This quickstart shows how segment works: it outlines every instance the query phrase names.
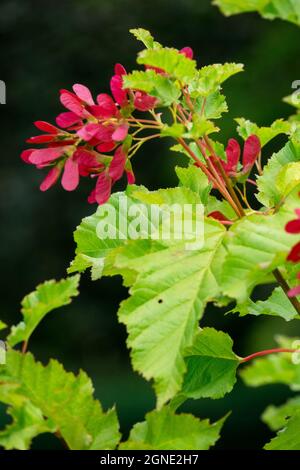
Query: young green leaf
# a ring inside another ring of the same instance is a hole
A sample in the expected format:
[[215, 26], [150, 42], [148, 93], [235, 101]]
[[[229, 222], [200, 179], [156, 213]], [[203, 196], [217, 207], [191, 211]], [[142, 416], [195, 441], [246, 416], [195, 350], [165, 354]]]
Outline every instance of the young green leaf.
[[219, 438], [221, 429], [226, 418], [224, 418], [215, 423], [211, 424], [208, 420], [201, 420], [189, 414], [175, 414], [167, 407], [157, 411], [152, 411], [146, 415], [146, 421], [135, 425], [131, 431], [128, 441], [123, 443], [119, 447], [120, 450], [207, 450], [216, 443]]
[[217, 132], [221, 129], [217, 128], [212, 121], [208, 120], [203, 117], [199, 116], [199, 114], [195, 114], [193, 115], [192, 124], [190, 130], [187, 132], [185, 136], [194, 140], [196, 140], [205, 135], [208, 135], [212, 133]]
[[286, 103], [294, 107], [298, 110], [300, 111], [300, 100], [298, 98], [298, 91], [296, 97], [294, 94], [284, 97], [283, 100]]
[[284, 119], [279, 119], [273, 122], [271, 126], [267, 127], [260, 127], [256, 124], [250, 121], [242, 118], [235, 119], [238, 124], [237, 130], [240, 136], [245, 140], [250, 136], [254, 134], [260, 139], [261, 146], [263, 147], [274, 138], [279, 135], [282, 134], [290, 135], [292, 131], [291, 123], [283, 120]]
[[174, 168], [179, 179], [180, 184], [185, 187], [191, 190], [200, 196], [200, 200], [205, 206], [208, 201], [208, 197], [211, 190], [211, 184], [209, 184], [207, 176], [198, 168], [194, 165], [190, 165], [190, 166], [186, 168], [178, 167]]
[[164, 125], [163, 129], [161, 131], [161, 136], [164, 137], [170, 137], [177, 138], [182, 137], [185, 131], [185, 126], [179, 123], [176, 123], [169, 126], [170, 125]]
[[142, 28], [138, 28], [136, 29], [130, 29], [130, 33], [134, 35], [135, 36], [137, 40], [141, 41], [145, 46], [146, 47], [150, 49], [154, 47], [154, 39], [150, 32], [149, 31]]
[[36, 288], [37, 289], [23, 299], [21, 312], [23, 317], [23, 321], [16, 325], [11, 327], [11, 331], [7, 339], [8, 343], [12, 347], [21, 342], [25, 341], [27, 342], [32, 334], [39, 324], [48, 313], [58, 308], [71, 303], [72, 297], [79, 295], [78, 288], [80, 276], [76, 275], [57, 282], [53, 280], [47, 281]]
[[227, 79], [236, 74], [243, 71], [243, 64], [229, 63], [223, 64], [214, 64], [202, 67], [199, 71], [198, 74], [191, 83], [189, 87], [189, 90], [193, 98], [204, 97], [208, 97], [212, 94], [218, 92], [221, 84], [227, 80]]
[[172, 77], [179, 80], [181, 83], [186, 84], [190, 82], [195, 77], [196, 71], [196, 61], [188, 58], [177, 50], [172, 48], [158, 48], [154, 49], [147, 49], [139, 53], [137, 61], [140, 64], [158, 68], [164, 71]]
[[216, 91], [205, 97], [200, 96], [196, 99], [195, 108], [196, 111], [202, 114], [205, 119], [217, 119], [221, 118], [223, 113], [228, 112], [228, 108], [225, 96], [220, 93], [220, 91]]
[[170, 106], [172, 103], [177, 102], [181, 94], [179, 86], [173, 81], [165, 75], [158, 74], [153, 70], [147, 70], [145, 71], [133, 71], [132, 73], [128, 74], [123, 77], [123, 84], [124, 88], [129, 88], [138, 90], [146, 92], [153, 96], [157, 97], [159, 101], [162, 106]]
[[[40, 409], [40, 414], [35, 409], [35, 415], [43, 416], [51, 421], [51, 426], [58, 431], [70, 449], [77, 450], [87, 450], [114, 449], [119, 441], [118, 420], [114, 409], [104, 413], [99, 402], [93, 398], [93, 385], [85, 373], [81, 371], [78, 376], [65, 371], [57, 361], [51, 360], [46, 367], [36, 361], [30, 353], [22, 354], [10, 349], [7, 353], [7, 360], [5, 365], [0, 367], [0, 401], [19, 409], [20, 403], [29, 402], [34, 407]], [[35, 417], [35, 425], [41, 425], [40, 421]], [[15, 411], [14, 416], [20, 416], [20, 411]], [[24, 435], [23, 442], [27, 443]], [[36, 432], [41, 428], [36, 427]]]

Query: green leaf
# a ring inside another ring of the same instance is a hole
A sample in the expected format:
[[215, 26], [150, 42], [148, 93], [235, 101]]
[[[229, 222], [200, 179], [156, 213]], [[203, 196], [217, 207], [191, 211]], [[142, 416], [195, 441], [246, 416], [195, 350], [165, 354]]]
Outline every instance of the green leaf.
[[277, 431], [285, 427], [288, 418], [294, 415], [295, 413], [300, 411], [300, 396], [296, 396], [285, 403], [285, 404], [278, 407], [271, 405], [265, 410], [262, 416], [263, 422], [267, 424], [272, 431]]
[[30, 353], [23, 354], [10, 349], [7, 353], [7, 361], [5, 366], [0, 366], [0, 401], [15, 407], [23, 403], [29, 403], [40, 410], [40, 415], [50, 420], [67, 444], [70, 449], [77, 450], [87, 449], [92, 450], [107, 450], [115, 448], [119, 440], [118, 423], [116, 413], [114, 409], [104, 413], [99, 402], [93, 398], [93, 385], [85, 373], [81, 371], [78, 376], [65, 371], [57, 361], [51, 359], [47, 367], [36, 361]]
[[220, 294], [219, 282], [220, 269], [225, 254], [222, 242], [225, 232], [224, 228], [218, 223], [208, 218], [205, 222], [205, 242], [203, 248], [191, 250], [186, 250], [186, 240], [163, 244], [152, 242], [148, 240], [129, 243], [116, 258], [116, 268], [122, 269], [126, 267], [138, 273], [136, 282], [130, 290], [131, 297], [122, 303], [119, 312], [119, 320], [126, 325], [129, 336], [127, 342], [132, 351], [132, 360], [134, 369], [138, 371], [147, 379], [154, 379], [156, 392], [158, 397], [158, 407], [162, 405], [179, 391], [186, 368], [184, 361], [184, 350], [191, 345], [206, 303]]
[[186, 397], [196, 399], [209, 397], [215, 399], [220, 398], [231, 391], [236, 381], [236, 370], [239, 364], [239, 358], [233, 353], [232, 349], [233, 343], [229, 335], [211, 328], [205, 328], [197, 334], [192, 346], [186, 350], [185, 357], [187, 372], [185, 376], [183, 385], [180, 393]]
[[139, 53], [137, 60], [138, 64], [146, 65], [159, 68], [163, 70], [170, 75], [184, 84], [190, 82], [194, 77], [196, 73], [196, 61], [192, 60], [188, 58], [177, 50], [172, 48], [157, 48], [153, 49], [147, 49]]
[[234, 313], [239, 312], [242, 317], [248, 314], [257, 316], [262, 315], [266, 315], [280, 317], [287, 321], [290, 321], [296, 318], [300, 318], [297, 312], [283, 291], [281, 287], [276, 287], [269, 298], [265, 300], [259, 300], [255, 302], [250, 299], [247, 300], [244, 304], [240, 304], [230, 312]]
[[80, 272], [84, 272], [86, 269], [91, 268], [91, 279], [94, 281], [99, 279], [102, 277], [105, 265], [105, 258], [99, 258], [91, 257], [81, 253], [78, 253], [74, 259], [71, 263], [68, 269], [68, 273]]
[[145, 47], [150, 48], [150, 49], [154, 47], [154, 39], [150, 32], [149, 31], [142, 28], [139, 28], [135, 29], [130, 29], [130, 33], [134, 35], [135, 36], [137, 40], [141, 41], [145, 46]]
[[282, 197], [286, 197], [294, 188], [300, 184], [300, 161], [298, 162], [289, 163], [282, 168], [277, 176], [276, 181], [276, 187], [280, 193]]
[[0, 331], [8, 327], [7, 326], [4, 322], [3, 322], [0, 320]]
[[175, 169], [176, 173], [179, 179], [181, 185], [189, 189], [200, 196], [200, 199], [203, 204], [206, 205], [208, 201], [208, 197], [211, 189], [211, 185], [209, 184], [207, 176], [201, 171], [201, 169], [191, 164], [188, 168], [176, 167]]
[[[99, 207], [95, 214], [84, 219], [75, 232], [74, 237], [77, 244], [76, 257], [67, 272], [83, 271], [91, 266], [93, 280], [100, 278], [102, 274], [109, 275], [120, 274], [119, 270], [116, 272], [113, 266], [115, 253], [132, 238], [129, 233], [131, 226], [138, 214], [133, 213], [137, 208], [141, 207], [139, 214], [144, 226], [145, 232], [138, 234], [138, 238], [151, 238], [152, 234], [158, 232], [159, 225], [163, 219], [164, 211], [153, 205], [165, 204], [169, 205], [178, 204], [179, 200], [181, 205], [185, 203], [194, 205], [202, 202], [198, 195], [187, 188], [175, 188], [150, 192], [142, 187], [132, 185], [125, 193], [115, 193], [110, 199], [108, 204]], [[122, 274], [127, 285], [134, 282], [129, 270], [124, 269]], [[144, 203], [142, 208], [140, 202]], [[102, 229], [98, 230], [101, 224]]]
[[290, 120], [294, 127], [293, 126], [292, 140], [298, 143], [300, 143], [300, 113], [296, 114], [298, 115], [292, 116], [291, 115]]
[[289, 419], [284, 429], [279, 431], [276, 437], [272, 439], [269, 443], [265, 445], [264, 449], [269, 450], [300, 450], [300, 436], [299, 432], [300, 424], [300, 410], [296, 414]]
[[218, 211], [222, 213], [224, 215], [229, 219], [234, 221], [237, 217], [235, 212], [229, 203], [225, 200], [220, 200], [215, 197], [216, 196], [209, 195], [209, 196], [205, 210], [205, 214], [210, 214], [211, 212]]
[[297, 87], [294, 92], [290, 96], [286, 96], [283, 100], [283, 101], [297, 109], [296, 110], [296, 114], [293, 115], [289, 117], [289, 121], [293, 124], [292, 128], [293, 134], [293, 138], [294, 138], [299, 141], [300, 141], [300, 135], [299, 137], [300, 131], [300, 96], [299, 83], [297, 80], [293, 86], [293, 87]]
[[285, 166], [291, 163], [300, 161], [300, 143], [293, 141], [289, 141], [278, 153], [274, 153], [264, 168], [263, 175], [257, 178], [257, 184], [259, 192], [256, 196], [259, 201], [260, 202], [267, 207], [272, 207], [279, 203], [284, 195], [282, 193], [282, 189], [273, 183], [277, 181], [278, 176]]
[[300, 26], [300, 5], [298, 0], [214, 0], [212, 4], [219, 6], [222, 12], [227, 16], [241, 13], [258, 11], [264, 18], [271, 19], [280, 18], [291, 22]]
[[0, 431], [0, 446], [4, 447], [7, 450], [15, 449], [20, 450], [26, 450], [30, 448], [32, 439], [40, 434], [48, 432], [52, 433], [56, 432], [56, 425], [51, 424], [51, 420], [45, 420], [40, 409], [34, 406], [29, 402], [25, 402], [20, 407], [9, 408], [8, 412], [14, 421], [10, 424], [2, 431]]
[[240, 136], [245, 140], [251, 135], [255, 135], [259, 137], [262, 147], [263, 147], [274, 138], [281, 134], [291, 135], [291, 123], [287, 122], [282, 119], [279, 119], [273, 122], [271, 126], [267, 127], [260, 127], [256, 124], [250, 121], [242, 118], [235, 119], [238, 124], [237, 130]]
[[263, 215], [255, 214], [247, 216], [233, 224], [228, 231], [226, 241], [227, 254], [225, 262], [223, 266], [222, 279], [223, 293], [228, 296], [235, 299], [241, 304], [245, 303], [256, 285], [268, 282], [270, 273], [276, 268], [285, 263], [286, 257], [291, 247], [295, 244], [295, 240], [294, 236], [285, 232], [284, 227], [286, 223], [294, 217], [294, 209], [299, 203], [299, 199], [296, 194], [291, 196], [275, 215]]
[[[278, 353], [266, 356], [266, 357], [254, 360], [250, 365], [245, 367], [240, 373], [241, 377], [248, 386], [255, 387], [270, 384], [280, 383], [289, 386], [294, 391], [300, 390], [300, 364], [296, 364], [291, 353]], [[279, 347], [296, 349], [299, 348], [299, 340], [296, 338], [276, 337]]]
[[[123, 246], [126, 242], [128, 238], [128, 212], [133, 204], [137, 204], [138, 201], [131, 196], [137, 190], [141, 193], [146, 191], [144, 187], [132, 186], [130, 191], [125, 192], [114, 193], [107, 204], [98, 207], [97, 211], [92, 215], [83, 219], [81, 223], [77, 228], [74, 234], [74, 238], [77, 245], [76, 252], [76, 257], [67, 272], [83, 271], [88, 268], [92, 268], [92, 279], [95, 280], [101, 277], [102, 273], [107, 274], [111, 273], [109, 264], [107, 260], [109, 256], [116, 249]], [[105, 234], [102, 234], [98, 229], [101, 222], [104, 226]], [[149, 218], [148, 222], [149, 232], [153, 229], [152, 223]]]
[[131, 431], [128, 441], [120, 445], [120, 450], [207, 450], [216, 443], [220, 435], [220, 431], [226, 418], [224, 418], [214, 424], [210, 424], [208, 420], [201, 420], [189, 414], [174, 414], [166, 407], [158, 411], [152, 411], [146, 415], [146, 421], [135, 425]]
[[7, 340], [12, 347], [21, 342], [28, 341], [31, 335], [39, 324], [48, 313], [58, 308], [71, 303], [72, 297], [79, 295], [78, 288], [80, 276], [76, 275], [57, 282], [53, 280], [47, 281], [36, 288], [37, 289], [23, 299], [21, 312], [24, 320], [12, 328]]
[[176, 138], [180, 137], [184, 134], [185, 130], [185, 126], [181, 124], [177, 123], [175, 123], [170, 126], [166, 125], [165, 124], [161, 132], [161, 136], [164, 137], [171, 137]]
[[221, 143], [217, 141], [212, 141], [211, 139], [210, 143], [212, 146], [216, 155], [222, 160], [226, 162], [227, 161], [227, 157], [225, 149], [224, 144]]
[[129, 88], [138, 90], [146, 92], [153, 96], [157, 97], [160, 101], [163, 106], [169, 106], [173, 103], [177, 102], [181, 94], [181, 91], [178, 85], [166, 76], [161, 74], [157, 74], [154, 70], [148, 70], [144, 71], [133, 71], [132, 73], [128, 74], [123, 77], [123, 84], [124, 88]]
[[[181, 144], [176, 144], [171, 147], [172, 151], [180, 153], [184, 155], [188, 158], [190, 164], [194, 166], [194, 159], [192, 159], [190, 155]], [[201, 152], [196, 143], [197, 142], [190, 142], [188, 145], [189, 147], [196, 156], [201, 162], [205, 164], [205, 160]]]
[[294, 107], [299, 110], [300, 110], [300, 101], [298, 97], [299, 93], [299, 91], [297, 91], [295, 96], [294, 92], [292, 95], [291, 95], [284, 97], [283, 100], [286, 103]]
[[228, 108], [225, 96], [218, 91], [212, 93], [206, 97], [199, 96], [196, 100], [195, 109], [198, 113], [199, 111], [205, 119], [217, 119], [221, 118], [223, 113], [228, 112]]
[[244, 67], [243, 64], [229, 63], [223, 64], [214, 64], [203, 67], [199, 70], [198, 75], [193, 81], [190, 85], [190, 93], [193, 98], [198, 98], [199, 96], [206, 97], [210, 95], [219, 91], [219, 88], [222, 83], [232, 76], [240, 72], [242, 72]]
[[137, 190], [132, 192], [132, 196], [138, 201], [151, 205], [162, 205], [166, 204], [166, 205], [170, 206], [176, 203], [183, 207], [183, 204], [194, 204], [201, 203], [201, 200], [198, 194], [194, 192], [189, 188], [185, 187], [176, 187], [174, 188], [161, 189], [154, 191], [141, 191]]
[[193, 117], [192, 124], [190, 130], [184, 135], [188, 138], [192, 138], [190, 139], [196, 140], [205, 135], [208, 135], [212, 133], [220, 131], [218, 130], [220, 129], [216, 127], [213, 122], [206, 119], [206, 118], [202, 117], [197, 114], [194, 114]]

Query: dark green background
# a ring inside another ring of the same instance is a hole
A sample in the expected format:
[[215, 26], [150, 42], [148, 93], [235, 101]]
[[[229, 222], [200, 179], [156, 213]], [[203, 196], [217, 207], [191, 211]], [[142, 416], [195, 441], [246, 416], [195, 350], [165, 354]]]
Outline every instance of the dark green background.
[[[134, 68], [135, 56], [141, 46], [128, 34], [129, 27], [149, 28], [160, 42], [180, 48], [189, 45], [193, 48], [199, 65], [217, 62], [234, 61], [246, 63], [246, 72], [231, 79], [225, 86], [230, 112], [223, 121], [222, 141], [235, 134], [234, 117], [244, 116], [263, 125], [279, 117], [287, 117], [292, 111], [280, 99], [291, 92], [291, 82], [300, 78], [299, 59], [300, 29], [282, 21], [268, 22], [255, 15], [247, 15], [226, 19], [206, 0], [81, 0], [51, 0], [0, 0], [0, 79], [7, 83], [7, 104], [0, 107], [1, 162], [0, 183], [1, 237], [0, 269], [1, 277], [1, 319], [11, 324], [19, 320], [19, 305], [22, 297], [44, 280], [63, 277], [74, 252], [72, 233], [83, 217], [96, 209], [85, 201], [92, 184], [87, 180], [75, 193], [65, 193], [59, 185], [43, 195], [38, 189], [42, 176], [34, 168], [24, 164], [18, 156], [24, 147], [24, 139], [35, 133], [32, 121], [51, 120], [62, 110], [58, 98], [58, 90], [79, 82], [88, 85], [95, 94], [107, 91], [114, 63], [121, 62], [129, 69]], [[56, 356], [69, 369], [76, 371], [82, 367], [94, 380], [97, 396], [106, 408], [116, 403], [122, 430], [126, 435], [134, 422], [143, 419], [144, 414], [154, 406], [154, 398], [150, 385], [131, 371], [124, 327], [118, 324], [116, 314], [119, 302], [128, 295], [119, 278], [106, 279], [93, 283], [86, 274], [81, 281], [81, 295], [71, 305], [48, 316], [30, 341], [30, 348], [42, 362]], [[281, 386], [271, 386], [249, 390], [240, 382], [233, 393], [218, 401], [204, 400], [188, 403], [184, 408], [201, 417], [219, 418], [232, 408], [232, 414], [224, 428], [218, 448], [259, 448], [272, 436], [258, 418], [268, 403], [281, 403], [291, 393]], [[219, 310], [208, 307], [203, 323], [228, 331], [234, 338], [236, 352], [241, 356], [273, 345], [274, 333], [300, 334], [297, 322], [289, 324], [270, 318], [241, 318], [223, 315]], [[152, 188], [165, 187], [176, 184], [173, 168], [178, 159], [168, 148], [169, 142], [158, 142], [144, 147], [133, 162], [138, 182]], [[35, 440], [34, 447], [40, 448], [61, 446], [53, 437], [44, 436]], [[283, 139], [279, 138], [266, 148], [265, 155], [280, 147]], [[266, 296], [266, 290], [257, 293]], [[2, 414], [1, 424], [6, 420]]]

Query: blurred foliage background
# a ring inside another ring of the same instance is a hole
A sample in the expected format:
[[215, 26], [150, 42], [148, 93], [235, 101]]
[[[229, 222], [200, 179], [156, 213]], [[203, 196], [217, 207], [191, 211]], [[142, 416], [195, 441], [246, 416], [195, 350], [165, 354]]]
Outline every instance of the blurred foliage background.
[[[236, 133], [233, 118], [243, 116], [265, 126], [278, 117], [287, 117], [292, 110], [280, 100], [291, 91], [291, 82], [300, 78], [299, 59], [299, 28], [281, 21], [267, 22], [255, 15], [244, 15], [226, 19], [206, 0], [53, 0], [49, 3], [41, 0], [0, 0], [0, 78], [7, 84], [7, 105], [0, 105], [1, 159], [0, 186], [1, 234], [1, 319], [11, 324], [19, 320], [19, 305], [22, 297], [46, 279], [63, 277], [74, 252], [73, 231], [82, 218], [96, 210], [85, 201], [91, 186], [89, 181], [74, 193], [66, 193], [58, 186], [43, 195], [38, 188], [42, 176], [33, 167], [27, 166], [18, 157], [25, 145], [23, 139], [35, 134], [32, 122], [39, 119], [54, 121], [54, 117], [62, 110], [58, 98], [58, 89], [71, 87], [73, 83], [85, 83], [95, 94], [107, 91], [114, 63], [121, 62], [129, 69], [134, 68], [136, 54], [141, 46], [127, 33], [130, 27], [148, 28], [161, 43], [181, 48], [188, 45], [193, 48], [199, 65], [216, 62], [235, 61], [245, 63], [246, 72], [231, 79], [225, 86], [230, 111], [222, 123], [223, 132], [219, 139], [224, 142]], [[124, 327], [117, 322], [116, 313], [119, 302], [128, 295], [119, 278], [105, 279], [92, 284], [87, 273], [81, 280], [81, 296], [70, 305], [48, 316], [31, 339], [30, 349], [44, 362], [55, 356], [70, 370], [85, 369], [94, 380], [97, 396], [106, 408], [116, 403], [124, 434], [154, 406], [154, 397], [150, 385], [131, 370]], [[222, 400], [202, 400], [188, 403], [182, 408], [201, 417], [219, 418], [232, 408], [232, 414], [223, 430], [223, 438], [217, 447], [221, 449], [259, 448], [270, 438], [270, 432], [258, 418], [268, 403], [280, 404], [290, 394], [284, 386], [269, 386], [258, 389], [248, 389], [239, 381], [238, 386]], [[236, 354], [243, 355], [273, 346], [273, 338], [276, 333], [300, 334], [300, 328], [295, 321], [290, 324], [270, 318], [238, 318], [209, 306], [202, 324], [228, 331], [234, 337]], [[176, 185], [173, 168], [181, 159], [171, 152], [167, 141], [146, 145], [133, 162], [138, 181], [152, 189]], [[33, 448], [59, 448], [60, 444], [53, 438], [46, 435], [35, 440]], [[266, 157], [280, 147], [285, 140], [279, 138], [265, 149]], [[6, 420], [3, 409], [0, 416], [1, 428]], [[256, 295], [266, 298], [268, 291], [261, 290]]]

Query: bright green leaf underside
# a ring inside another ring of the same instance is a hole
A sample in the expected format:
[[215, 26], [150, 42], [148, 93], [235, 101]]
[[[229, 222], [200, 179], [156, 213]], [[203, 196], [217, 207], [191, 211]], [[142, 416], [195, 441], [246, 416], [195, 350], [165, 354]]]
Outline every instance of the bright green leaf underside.
[[159, 407], [179, 391], [186, 367], [183, 356], [185, 348], [191, 345], [197, 329], [197, 324], [203, 313], [206, 303], [210, 300], [219, 295], [219, 267], [225, 254], [222, 242], [225, 232], [221, 225], [209, 220], [205, 224], [205, 243], [202, 249], [196, 250], [186, 250], [184, 241], [170, 246], [145, 240], [128, 244], [116, 260], [116, 267], [131, 269], [138, 273], [136, 282], [130, 290], [131, 297], [122, 303], [119, 312], [120, 322], [125, 323], [129, 334], [128, 345], [132, 350], [132, 359], [134, 368], [144, 375], [147, 379], [154, 379]]

